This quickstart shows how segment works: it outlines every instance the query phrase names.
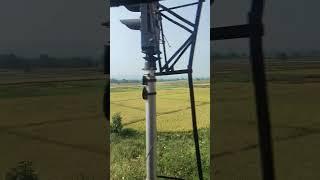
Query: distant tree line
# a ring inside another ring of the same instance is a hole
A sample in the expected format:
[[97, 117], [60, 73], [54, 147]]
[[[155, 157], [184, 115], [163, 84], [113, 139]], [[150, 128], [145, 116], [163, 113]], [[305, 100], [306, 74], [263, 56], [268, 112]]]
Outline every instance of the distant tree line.
[[[142, 80], [132, 79], [133, 80], [124, 79], [120, 79], [112, 78], [111, 81], [111, 83], [117, 83], [115, 84], [126, 83], [142, 83]], [[174, 78], [170, 79], [157, 79], [157, 82], [161, 82], [174, 81], [183, 80], [187, 80], [187, 78]], [[193, 78], [196, 80], [209, 80], [209, 78]]]
[[[309, 51], [279, 51], [265, 52], [264, 54], [266, 58], [270, 58], [284, 60], [291, 58], [313, 57], [320, 57], [320, 50], [311, 50]], [[211, 55], [211, 57], [218, 59], [232, 59], [247, 58], [249, 57], [248, 53], [244, 52], [239, 52], [229, 51], [227, 52], [213, 52]]]
[[213, 52], [211, 56], [218, 59], [227, 59], [242, 58], [247, 58], [248, 56], [248, 54], [243, 52]]
[[139, 83], [143, 81], [139, 80], [134, 80], [120, 79], [116, 79], [112, 78], [111, 81], [111, 83], [117, 83], [115, 84], [124, 83]]
[[32, 70], [32, 68], [71, 68], [92, 67], [98, 67], [103, 66], [103, 60], [102, 58], [98, 59], [94, 59], [89, 57], [72, 57], [64, 58], [50, 57], [49, 55], [45, 54], [41, 54], [39, 57], [35, 58], [28, 58], [16, 56], [15, 54], [0, 54], [0, 68], [7, 69], [17, 69]]
[[300, 52], [296, 51], [288, 52], [283, 52], [279, 51], [277, 52], [268, 53], [267, 52], [266, 57], [272, 58], [281, 59], [285, 60], [291, 58], [295, 58], [312, 57], [320, 57], [320, 51], [314, 51]]

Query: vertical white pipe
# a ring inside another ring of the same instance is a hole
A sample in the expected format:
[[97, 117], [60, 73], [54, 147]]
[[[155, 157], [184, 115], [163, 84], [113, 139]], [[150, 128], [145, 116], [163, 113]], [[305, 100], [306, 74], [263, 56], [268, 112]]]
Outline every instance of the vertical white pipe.
[[147, 72], [148, 82], [146, 88], [149, 95], [146, 101], [146, 162], [147, 180], [155, 180], [156, 178], [156, 93], [156, 89], [155, 74], [154, 76], [155, 71], [151, 67]]

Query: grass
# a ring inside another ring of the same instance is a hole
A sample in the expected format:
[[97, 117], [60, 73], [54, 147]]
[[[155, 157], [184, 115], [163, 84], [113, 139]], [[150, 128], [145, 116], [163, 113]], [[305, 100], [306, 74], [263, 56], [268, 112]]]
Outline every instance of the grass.
[[[197, 169], [196, 165], [194, 149], [194, 145], [192, 133], [188, 132], [175, 132], [165, 133], [158, 133], [157, 142], [157, 155], [158, 159], [157, 164], [157, 174], [160, 175], [190, 179], [197, 179], [198, 175], [196, 169]], [[112, 179], [143, 179], [145, 176], [145, 157], [144, 159], [145, 151], [145, 134], [132, 129], [125, 129], [124, 133], [120, 135], [112, 135], [111, 164]], [[208, 137], [209, 133], [207, 129], [199, 130], [200, 147], [202, 151], [202, 159], [209, 160], [209, 149], [208, 147], [209, 141]], [[203, 161], [205, 179], [208, 179], [209, 166], [208, 161]]]

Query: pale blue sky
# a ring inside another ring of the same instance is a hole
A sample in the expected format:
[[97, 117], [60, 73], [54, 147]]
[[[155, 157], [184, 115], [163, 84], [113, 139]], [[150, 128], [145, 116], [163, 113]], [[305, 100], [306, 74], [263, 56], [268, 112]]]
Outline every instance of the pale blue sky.
[[[123, 78], [132, 79], [141, 78], [143, 73], [142, 69], [144, 65], [143, 53], [141, 53], [140, 38], [140, 31], [134, 31], [129, 29], [120, 22], [119, 19], [126, 19], [139, 18], [140, 14], [128, 11], [125, 7], [111, 8], [110, 15], [110, 27], [111, 63], [110, 61], [111, 69], [111, 78]], [[210, 4], [208, 0], [204, 4], [201, 16], [197, 42], [194, 59], [194, 77], [209, 77], [210, 53], [210, 33], [209, 29], [210, 25]], [[173, 24], [165, 20], [163, 20], [165, 35], [171, 47], [167, 46], [168, 54], [170, 54], [180, 46], [187, 37], [189, 33]], [[191, 21], [194, 22], [196, 6], [192, 6], [174, 11]], [[161, 4], [170, 7], [190, 2], [196, 2], [193, 0], [178, 0], [176, 1], [169, 1]], [[182, 61], [178, 68], [186, 68], [187, 64], [187, 57], [182, 56]]]

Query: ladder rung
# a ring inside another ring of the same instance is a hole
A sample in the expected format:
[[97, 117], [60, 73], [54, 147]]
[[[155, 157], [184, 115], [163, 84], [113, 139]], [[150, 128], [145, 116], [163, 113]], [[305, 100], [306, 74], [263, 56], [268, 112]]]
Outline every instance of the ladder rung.
[[261, 36], [263, 35], [263, 28], [262, 24], [254, 25], [246, 24], [244, 25], [240, 25], [221, 27], [211, 28], [210, 31], [210, 39], [213, 40], [236, 39], [239, 38], [246, 38], [250, 37], [251, 33], [256, 33]]
[[183, 180], [185, 179], [174, 177], [164, 176], [158, 175], [160, 176], [156, 176], [159, 178], [166, 179], [172, 179], [179, 180]]
[[101, 25], [106, 27], [110, 27], [110, 22], [105, 22], [101, 23]]
[[157, 76], [170, 75], [185, 74], [193, 71], [191, 70], [186, 69], [184, 70], [178, 70], [166, 72], [160, 72], [154, 74]]

